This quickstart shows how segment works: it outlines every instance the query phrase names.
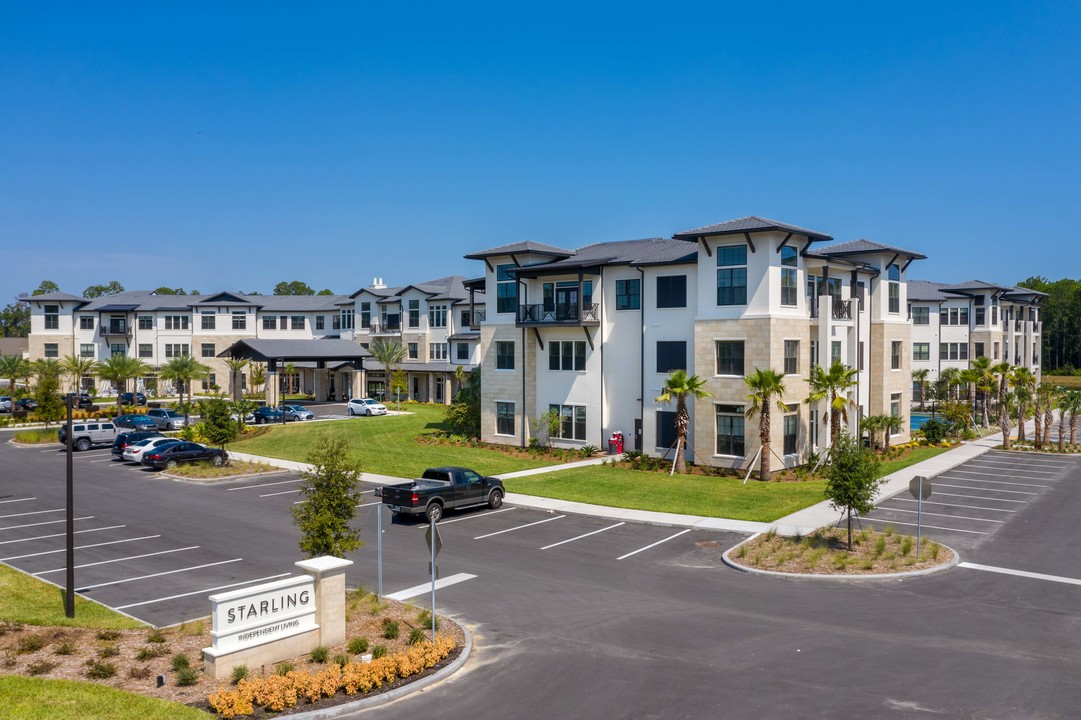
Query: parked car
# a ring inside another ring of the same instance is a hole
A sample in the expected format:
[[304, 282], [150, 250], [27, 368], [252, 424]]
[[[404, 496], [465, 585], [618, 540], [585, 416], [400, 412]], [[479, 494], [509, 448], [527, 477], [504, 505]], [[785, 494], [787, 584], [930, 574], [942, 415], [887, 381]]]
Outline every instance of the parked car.
[[315, 416], [311, 411], [299, 405], [284, 405], [283, 410], [286, 421], [294, 421], [313, 420]]
[[156, 421], [142, 414], [131, 414], [117, 417], [114, 421], [117, 426], [123, 428], [129, 428], [135, 430], [157, 430], [158, 428]]
[[159, 438], [164, 436], [160, 432], [153, 430], [151, 431], [134, 431], [124, 432], [116, 436], [111, 451], [113, 455], [122, 456], [124, 449], [130, 445], [151, 438]]
[[182, 413], [172, 409], [164, 409], [154, 408], [147, 411], [146, 416], [155, 422], [158, 428], [162, 430], [178, 430], [184, 427], [186, 422], [185, 417]]
[[36, 410], [38, 406], [38, 402], [32, 398], [23, 398], [15, 401], [15, 410], [30, 411]]
[[280, 422], [282, 418], [282, 413], [278, 409], [268, 406], [261, 406], [253, 412], [253, 422], [256, 424], [262, 424]]
[[371, 398], [353, 398], [347, 402], [347, 412], [349, 416], [360, 415], [372, 416], [375, 415], [387, 415], [387, 410], [386, 406]]
[[241, 419], [240, 414], [235, 412], [230, 414], [230, 417], [234, 422], [241, 421], [245, 424], [255, 424], [255, 418], [253, 413], [246, 413]]
[[12, 406], [12, 401], [11, 397], [7, 396], [0, 396], [0, 412], [11, 412]]
[[438, 467], [425, 470], [421, 478], [410, 482], [383, 486], [376, 492], [393, 513], [413, 515], [423, 515], [430, 521], [439, 521], [446, 509], [485, 505], [495, 510], [502, 505], [505, 491], [502, 481], [496, 478], [485, 477], [470, 469], [459, 467]]
[[[76, 423], [72, 424], [72, 441], [74, 449], [81, 451], [89, 450], [93, 445], [110, 444], [114, 441], [119, 432], [117, 426], [112, 422], [105, 422], [93, 421]], [[58, 432], [58, 438], [61, 443], [66, 443], [66, 434], [67, 426], [63, 425]]]
[[217, 466], [223, 465], [227, 458], [225, 453], [222, 449], [208, 447], [198, 443], [182, 441], [157, 448], [143, 454], [141, 461], [143, 465], [157, 469], [172, 469], [181, 463], [203, 461], [208, 461]]
[[177, 438], [167, 437], [158, 437], [156, 438], [148, 438], [127, 446], [123, 451], [122, 456], [123, 460], [130, 462], [140, 463], [144, 452], [153, 451], [166, 445], [183, 442]]
[[141, 392], [136, 393], [126, 392], [120, 395], [118, 403], [122, 405], [128, 405], [147, 406], [147, 401], [146, 396]]
[[77, 408], [84, 409], [92, 407], [94, 403], [92, 397], [87, 392], [81, 392], [76, 397], [75, 404]]

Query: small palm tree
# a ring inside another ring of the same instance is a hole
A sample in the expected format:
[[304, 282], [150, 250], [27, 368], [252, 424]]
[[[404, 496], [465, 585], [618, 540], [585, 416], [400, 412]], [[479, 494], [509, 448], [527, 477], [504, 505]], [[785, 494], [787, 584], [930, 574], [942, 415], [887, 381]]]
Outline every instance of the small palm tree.
[[1009, 421], [1009, 398], [1008, 385], [1012, 366], [1007, 362], [997, 363], [990, 369], [990, 373], [998, 378], [997, 402], [998, 406], [998, 421], [1003, 438], [1003, 449], [1010, 450]]
[[667, 377], [661, 394], [654, 400], [659, 403], [668, 403], [675, 397], [677, 407], [675, 425], [677, 440], [677, 446], [674, 466], [676, 471], [681, 473], [685, 472], [685, 451], [687, 435], [690, 420], [686, 401], [688, 397], [695, 398], [711, 398], [712, 394], [705, 390], [705, 381], [696, 375], [688, 376], [684, 369], [671, 371]]
[[100, 377], [113, 383], [117, 391], [117, 416], [121, 415], [121, 396], [126, 390], [126, 384], [129, 379], [135, 379], [150, 372], [150, 367], [137, 358], [117, 354], [112, 356], [100, 363], [97, 369], [97, 373]]
[[[387, 382], [386, 387], [390, 388], [391, 374], [405, 358], [407, 353], [406, 347], [400, 343], [385, 341], [380, 339], [371, 344], [369, 351], [372, 355], [383, 367]], [[400, 393], [399, 395], [399, 413], [400, 411]]]
[[919, 384], [920, 392], [920, 411], [923, 412], [925, 408], [925, 401], [928, 381], [929, 369], [923, 368], [924, 369], [912, 370], [912, 379]]
[[975, 384], [981, 401], [982, 424], [985, 429], [989, 426], [988, 403], [989, 397], [994, 391], [996, 381], [994, 375], [991, 371], [991, 361], [982, 355], [972, 362], [971, 370], [976, 374]]
[[69, 378], [73, 391], [78, 392], [81, 378], [96, 375], [98, 364], [93, 358], [86, 358], [74, 355], [68, 355], [61, 363], [61, 370]]
[[232, 401], [237, 402], [242, 399], [242, 388], [240, 387], [239, 378], [241, 372], [249, 363], [249, 359], [239, 358], [226, 358], [225, 362], [230, 371], [230, 384]]
[[1018, 366], [1013, 368], [1010, 373], [1010, 381], [1014, 388], [1014, 395], [1017, 405], [1018, 428], [1017, 437], [1017, 442], [1022, 444], [1025, 440], [1025, 434], [1024, 425], [1029, 406], [1033, 398], [1033, 390], [1036, 378], [1028, 368]]
[[784, 374], [771, 369], [756, 369], [754, 373], [743, 378], [750, 391], [746, 398], [752, 402], [745, 413], [748, 418], [753, 418], [756, 414], [760, 414], [759, 427], [759, 436], [761, 445], [759, 479], [765, 481], [769, 481], [771, 474], [769, 469], [771, 452], [770, 441], [771, 400], [776, 399], [776, 407], [783, 413], [786, 409], [783, 399], [786, 389], [784, 385]]
[[0, 356], [0, 376], [9, 380], [8, 394], [15, 398], [16, 382], [18, 378], [26, 376], [29, 371], [30, 365], [29, 361], [24, 358], [20, 355]]
[[855, 407], [855, 403], [847, 397], [848, 391], [857, 384], [858, 369], [845, 366], [840, 360], [834, 360], [828, 371], [816, 364], [812, 367], [811, 376], [808, 380], [810, 387], [810, 394], [806, 401], [808, 403], [816, 403], [824, 399], [828, 401], [831, 445], [836, 442], [841, 430], [841, 420], [848, 421], [848, 407]]
[[877, 451], [879, 447], [878, 438], [878, 433], [884, 426], [885, 416], [881, 415], [867, 415], [860, 422], [861, 430], [868, 432], [871, 448]]
[[1076, 437], [1077, 413], [1081, 411], [1081, 390], [1070, 390], [1063, 394], [1059, 401], [1060, 413], [1060, 439], [1065, 436], [1065, 431], [1064, 426], [1066, 413], [1069, 412], [1069, 441], [1071, 445], [1075, 444]]
[[161, 368], [159, 375], [164, 379], [172, 381], [181, 385], [182, 390], [186, 388], [188, 401], [184, 402], [183, 394], [180, 395], [185, 416], [185, 427], [188, 423], [192, 402], [192, 387], [193, 382], [207, 377], [210, 372], [210, 368], [189, 355], [184, 355], [173, 358]]
[[265, 363], [253, 363], [251, 365], [250, 379], [251, 387], [253, 391], [257, 388], [265, 385], [267, 376], [267, 367]]
[[[1044, 398], [1043, 438], [1046, 443], [1050, 444], [1051, 441], [1050, 436], [1053, 424], [1054, 416], [1054, 409], [1063, 393], [1063, 389], [1052, 383], [1044, 382], [1040, 384], [1039, 389]], [[1060, 435], [1062, 434], [1061, 421], [1060, 423]]]

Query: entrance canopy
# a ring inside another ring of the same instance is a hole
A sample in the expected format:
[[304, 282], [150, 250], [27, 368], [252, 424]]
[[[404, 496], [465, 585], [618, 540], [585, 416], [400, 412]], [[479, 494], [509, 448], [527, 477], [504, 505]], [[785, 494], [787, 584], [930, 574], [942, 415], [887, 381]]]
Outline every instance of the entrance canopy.
[[371, 357], [371, 353], [352, 341], [337, 338], [326, 339], [242, 339], [225, 349], [219, 356], [267, 363], [270, 372], [276, 372], [278, 363], [301, 362], [314, 362], [316, 367], [339, 366], [347, 364], [358, 370], [363, 369], [363, 360]]

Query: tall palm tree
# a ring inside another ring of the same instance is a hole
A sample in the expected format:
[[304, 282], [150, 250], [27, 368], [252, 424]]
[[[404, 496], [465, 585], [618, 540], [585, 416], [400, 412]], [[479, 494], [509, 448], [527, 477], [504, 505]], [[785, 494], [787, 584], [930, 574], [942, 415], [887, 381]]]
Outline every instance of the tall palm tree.
[[121, 415], [121, 396], [126, 390], [126, 384], [129, 379], [134, 379], [147, 374], [151, 369], [147, 364], [136, 358], [118, 354], [111, 356], [99, 364], [97, 371], [98, 376], [113, 383], [117, 391], [117, 416]]
[[760, 414], [759, 427], [759, 437], [761, 445], [759, 479], [767, 482], [771, 475], [769, 468], [771, 451], [770, 440], [771, 400], [775, 400], [777, 409], [783, 413], [786, 409], [783, 399], [786, 389], [784, 385], [784, 374], [771, 369], [756, 369], [753, 374], [743, 378], [750, 391], [746, 398], [752, 402], [745, 413], [748, 418], [753, 418], [756, 414]]
[[72, 391], [78, 392], [81, 378], [96, 375], [98, 364], [93, 358], [86, 358], [74, 355], [68, 355], [61, 363], [61, 369], [64, 374], [67, 375], [71, 383]]
[[923, 369], [912, 370], [912, 380], [919, 384], [920, 392], [920, 410], [922, 413], [925, 409], [925, 401], [928, 382], [929, 369], [923, 368]]
[[982, 424], [985, 429], [989, 426], [988, 406], [988, 397], [993, 392], [995, 385], [995, 380], [994, 375], [991, 371], [991, 361], [987, 357], [981, 356], [971, 363], [971, 369], [976, 375], [975, 385], [981, 401]]
[[[1038, 392], [1043, 399], [1043, 406], [1044, 410], [1043, 419], [1043, 441], [1050, 444], [1051, 440], [1050, 436], [1053, 424], [1054, 417], [1053, 412], [1062, 392], [1058, 386], [1052, 383], [1046, 382], [1042, 382], [1038, 387]], [[1040, 422], [1040, 418], [1037, 414], [1036, 420], [1037, 426]], [[1061, 421], [1060, 423], [1060, 435], [1062, 434]]]
[[0, 377], [6, 378], [9, 382], [8, 393], [11, 397], [15, 397], [16, 382], [18, 378], [23, 377], [29, 372], [30, 362], [20, 355], [0, 356]]
[[[369, 351], [372, 355], [383, 367], [386, 379], [385, 387], [389, 389], [392, 373], [406, 357], [407, 351], [406, 347], [400, 343], [378, 339], [370, 345]], [[398, 409], [400, 412], [400, 396]]]
[[705, 381], [696, 375], [688, 376], [684, 369], [671, 371], [667, 377], [661, 394], [654, 400], [659, 403], [668, 403], [675, 397], [677, 407], [675, 425], [677, 440], [677, 446], [674, 466], [676, 471], [681, 473], [685, 472], [685, 451], [687, 435], [690, 420], [686, 401], [688, 397], [699, 399], [713, 396], [704, 389]]
[[1081, 411], [1081, 390], [1070, 390], [1063, 394], [1059, 401], [1060, 405], [1060, 438], [1065, 436], [1064, 422], [1066, 413], [1069, 412], [1069, 441], [1071, 445], [1075, 444], [1076, 437], [1077, 413]]
[[939, 380], [945, 387], [947, 391], [945, 399], [949, 402], [957, 399], [959, 387], [964, 384], [960, 369], [952, 367], [940, 371]]
[[810, 385], [810, 394], [806, 401], [808, 403], [816, 403], [824, 399], [828, 401], [831, 445], [836, 442], [841, 430], [841, 420], [848, 421], [848, 407], [855, 407], [855, 403], [847, 397], [848, 391], [857, 384], [858, 369], [846, 366], [839, 360], [834, 360], [828, 371], [818, 364], [813, 366], [808, 381]]
[[1008, 385], [1012, 367], [1008, 362], [1000, 362], [989, 369], [992, 375], [998, 377], [998, 390], [997, 394], [998, 410], [998, 421], [1003, 438], [1003, 449], [1010, 450], [1009, 421], [1009, 408]]
[[[189, 355], [184, 355], [173, 358], [160, 369], [159, 376], [164, 379], [178, 383], [187, 390], [187, 403], [182, 401], [185, 417], [185, 425], [187, 425], [190, 413], [192, 393], [192, 382], [208, 377], [210, 368]], [[183, 393], [180, 398], [183, 401]]]
[[230, 371], [230, 382], [231, 396], [234, 403], [242, 399], [242, 389], [239, 382], [239, 376], [241, 372], [249, 363], [249, 359], [239, 358], [226, 358], [225, 362]]
[[1018, 366], [1012, 369], [1010, 375], [1010, 381], [1014, 388], [1014, 393], [1017, 403], [1018, 427], [1017, 442], [1022, 444], [1025, 440], [1024, 425], [1029, 405], [1032, 400], [1032, 392], [1036, 378], [1028, 368]]

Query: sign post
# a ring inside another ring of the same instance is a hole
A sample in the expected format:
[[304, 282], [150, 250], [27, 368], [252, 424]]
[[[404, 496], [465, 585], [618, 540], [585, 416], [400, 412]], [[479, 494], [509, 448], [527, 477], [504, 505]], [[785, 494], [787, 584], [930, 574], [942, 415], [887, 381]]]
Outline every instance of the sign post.
[[910, 481], [909, 486], [910, 493], [917, 501], [917, 543], [916, 547], [917, 551], [916, 557], [919, 557], [920, 552], [922, 521], [922, 502], [932, 494], [932, 487], [930, 479], [923, 476], [916, 476]]
[[383, 596], [382, 573], [383, 566], [382, 563], [382, 515], [383, 505], [382, 502], [376, 507], [377, 521], [377, 573], [378, 579], [377, 596], [380, 602]]
[[75, 618], [74, 597], [75, 592], [74, 529], [74, 519], [73, 462], [73, 440], [72, 413], [75, 396], [72, 392], [65, 396], [66, 406], [66, 429], [65, 433], [66, 467], [66, 573], [65, 612], [66, 618]]
[[436, 526], [436, 520], [432, 518], [428, 529], [425, 534], [425, 539], [431, 553], [430, 569], [431, 575], [431, 608], [432, 630], [432, 640], [435, 641], [436, 629], [436, 608], [435, 601], [436, 581], [438, 570], [435, 562], [436, 558], [442, 547], [442, 542]]

